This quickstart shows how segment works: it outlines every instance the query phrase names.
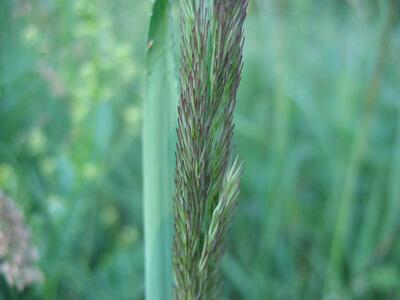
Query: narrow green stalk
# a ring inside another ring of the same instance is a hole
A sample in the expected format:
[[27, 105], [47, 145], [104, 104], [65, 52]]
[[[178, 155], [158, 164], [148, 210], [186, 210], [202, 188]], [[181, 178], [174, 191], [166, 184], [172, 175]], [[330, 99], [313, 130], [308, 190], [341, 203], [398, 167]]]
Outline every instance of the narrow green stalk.
[[169, 300], [172, 295], [172, 205], [171, 198], [173, 194], [174, 152], [176, 120], [177, 116], [176, 109], [178, 97], [171, 38], [171, 26], [169, 16], [169, 0], [156, 0], [154, 4], [150, 24], [148, 47], [146, 58], [147, 75], [146, 82], [146, 96], [144, 104], [143, 141], [144, 198], [144, 223], [145, 245], [145, 295], [147, 300]]
[[327, 280], [325, 286], [325, 295], [335, 289], [339, 282], [340, 278], [344, 278], [339, 274], [342, 272], [345, 258], [345, 242], [350, 222], [351, 213], [353, 209], [355, 198], [354, 194], [357, 181], [357, 177], [368, 146], [368, 140], [370, 133], [372, 123], [375, 117], [376, 104], [379, 90], [383, 66], [388, 44], [388, 38], [392, 28], [394, 19], [393, 8], [393, 4], [388, 4], [380, 39], [375, 66], [371, 80], [366, 91], [365, 106], [366, 111], [359, 128], [358, 134], [356, 136], [351, 150], [349, 162], [346, 172], [337, 215], [336, 219], [327, 272]]
[[174, 268], [175, 282], [174, 295], [176, 300], [218, 299], [220, 292], [221, 261], [224, 252], [227, 232], [238, 197], [242, 164], [237, 157], [232, 157], [233, 112], [235, 107], [237, 90], [239, 85], [242, 67], [243, 25], [246, 15], [247, 0], [214, 0], [211, 7], [207, 6], [208, 1], [204, 0], [182, 1], [181, 37], [181, 94], [178, 112], [178, 138], [176, 154], [176, 182], [175, 206]]

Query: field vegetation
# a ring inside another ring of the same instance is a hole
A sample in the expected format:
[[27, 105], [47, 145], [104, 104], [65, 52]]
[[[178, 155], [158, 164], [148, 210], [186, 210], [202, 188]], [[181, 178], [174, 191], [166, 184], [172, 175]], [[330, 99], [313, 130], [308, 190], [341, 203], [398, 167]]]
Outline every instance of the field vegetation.
[[[227, 251], [222, 264], [223, 299], [339, 299], [400, 299], [400, 7], [397, 0], [292, 0], [250, 0], [245, 27], [244, 65], [234, 118], [235, 128], [233, 142], [244, 163], [240, 197], [227, 240]], [[146, 0], [59, 0], [0, 0], [0, 189], [25, 215], [24, 220], [32, 233], [31, 241], [39, 254], [37, 265], [43, 280], [21, 291], [9, 286], [4, 276], [0, 275], [0, 299], [144, 299], [145, 289], [143, 178], [142, 128], [146, 98], [146, 50], [158, 46], [147, 41], [152, 3]], [[173, 67], [166, 69], [164, 85], [179, 79], [179, 9], [173, 0], [168, 14], [170, 25], [166, 50]]]

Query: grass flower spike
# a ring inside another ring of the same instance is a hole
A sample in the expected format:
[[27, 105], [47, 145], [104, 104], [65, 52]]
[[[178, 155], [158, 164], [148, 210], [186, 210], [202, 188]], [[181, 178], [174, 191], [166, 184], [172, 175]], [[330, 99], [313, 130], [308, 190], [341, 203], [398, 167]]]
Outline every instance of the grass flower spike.
[[0, 190], [0, 273], [4, 276], [7, 283], [10, 287], [14, 287], [20, 291], [31, 285], [42, 281], [43, 277], [42, 273], [36, 266], [38, 255], [37, 249], [31, 245], [31, 235], [30, 230], [25, 225], [23, 216], [21, 212], [10, 199], [3, 195]]
[[243, 25], [246, 16], [247, 0], [215, 0], [211, 3], [205, 0], [182, 0], [181, 36], [181, 92], [178, 113], [178, 138], [176, 154], [176, 192], [174, 206], [175, 231], [174, 242], [174, 272], [175, 282], [174, 293], [175, 299], [183, 300], [200, 299], [217, 299], [220, 291], [220, 266], [225, 247], [227, 231], [236, 205], [239, 192], [239, 185], [242, 169], [242, 162], [232, 154], [233, 114], [236, 102], [236, 96], [242, 71]]

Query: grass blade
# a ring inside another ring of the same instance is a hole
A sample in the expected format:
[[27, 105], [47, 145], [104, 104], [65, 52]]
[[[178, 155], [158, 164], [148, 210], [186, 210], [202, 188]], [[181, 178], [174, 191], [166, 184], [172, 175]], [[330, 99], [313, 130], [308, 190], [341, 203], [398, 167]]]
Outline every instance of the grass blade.
[[345, 242], [350, 226], [351, 215], [354, 208], [355, 196], [355, 189], [363, 159], [365, 159], [365, 154], [368, 148], [368, 143], [372, 125], [370, 124], [375, 120], [376, 109], [379, 93], [381, 86], [381, 79], [386, 55], [389, 45], [388, 41], [392, 29], [394, 18], [392, 5], [390, 3], [386, 9], [384, 20], [379, 38], [380, 41], [378, 45], [376, 62], [371, 79], [366, 91], [365, 106], [366, 111], [361, 122], [351, 150], [349, 162], [347, 168], [341, 197], [339, 200], [339, 204], [332, 241], [327, 272], [326, 290], [330, 290], [335, 289], [340, 280], [343, 276], [339, 275], [343, 272], [343, 267], [345, 259]]
[[172, 233], [172, 192], [173, 188], [175, 133], [177, 116], [176, 110], [178, 97], [170, 33], [169, 0], [156, 0], [154, 4], [150, 23], [148, 49], [146, 60], [147, 73], [146, 92], [146, 99], [144, 105], [143, 143], [144, 197], [144, 222], [145, 244], [145, 289], [146, 299], [153, 300], [157, 299], [168, 300], [172, 295], [172, 265], [171, 261]]

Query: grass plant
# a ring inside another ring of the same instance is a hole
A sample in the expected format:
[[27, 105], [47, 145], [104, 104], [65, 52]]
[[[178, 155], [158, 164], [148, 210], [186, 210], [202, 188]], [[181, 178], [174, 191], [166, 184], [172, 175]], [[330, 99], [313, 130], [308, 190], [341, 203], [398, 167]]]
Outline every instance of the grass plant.
[[197, 1], [181, 1], [182, 10], [181, 23], [181, 94], [178, 112], [178, 138], [176, 154], [176, 189], [174, 207], [175, 218], [174, 253], [174, 275], [175, 280], [174, 295], [176, 300], [218, 299], [220, 295], [221, 275], [220, 268], [226, 245], [227, 233], [237, 201], [242, 167], [241, 160], [232, 152], [233, 116], [242, 67], [243, 31], [243, 23], [246, 16], [247, 0], [232, 1], [214, 0], [211, 6], [204, 0]]
[[178, 98], [175, 68], [172, 50], [171, 34], [170, 4], [168, 0], [158, 0], [153, 4], [149, 33], [146, 58], [146, 68], [147, 72], [146, 85], [146, 96], [144, 104], [143, 129], [143, 163], [144, 185], [144, 224], [145, 246], [145, 292], [147, 300], [158, 300], [171, 298], [172, 292], [172, 205], [174, 161], [173, 157], [175, 141], [175, 131], [177, 114], [176, 110]]

